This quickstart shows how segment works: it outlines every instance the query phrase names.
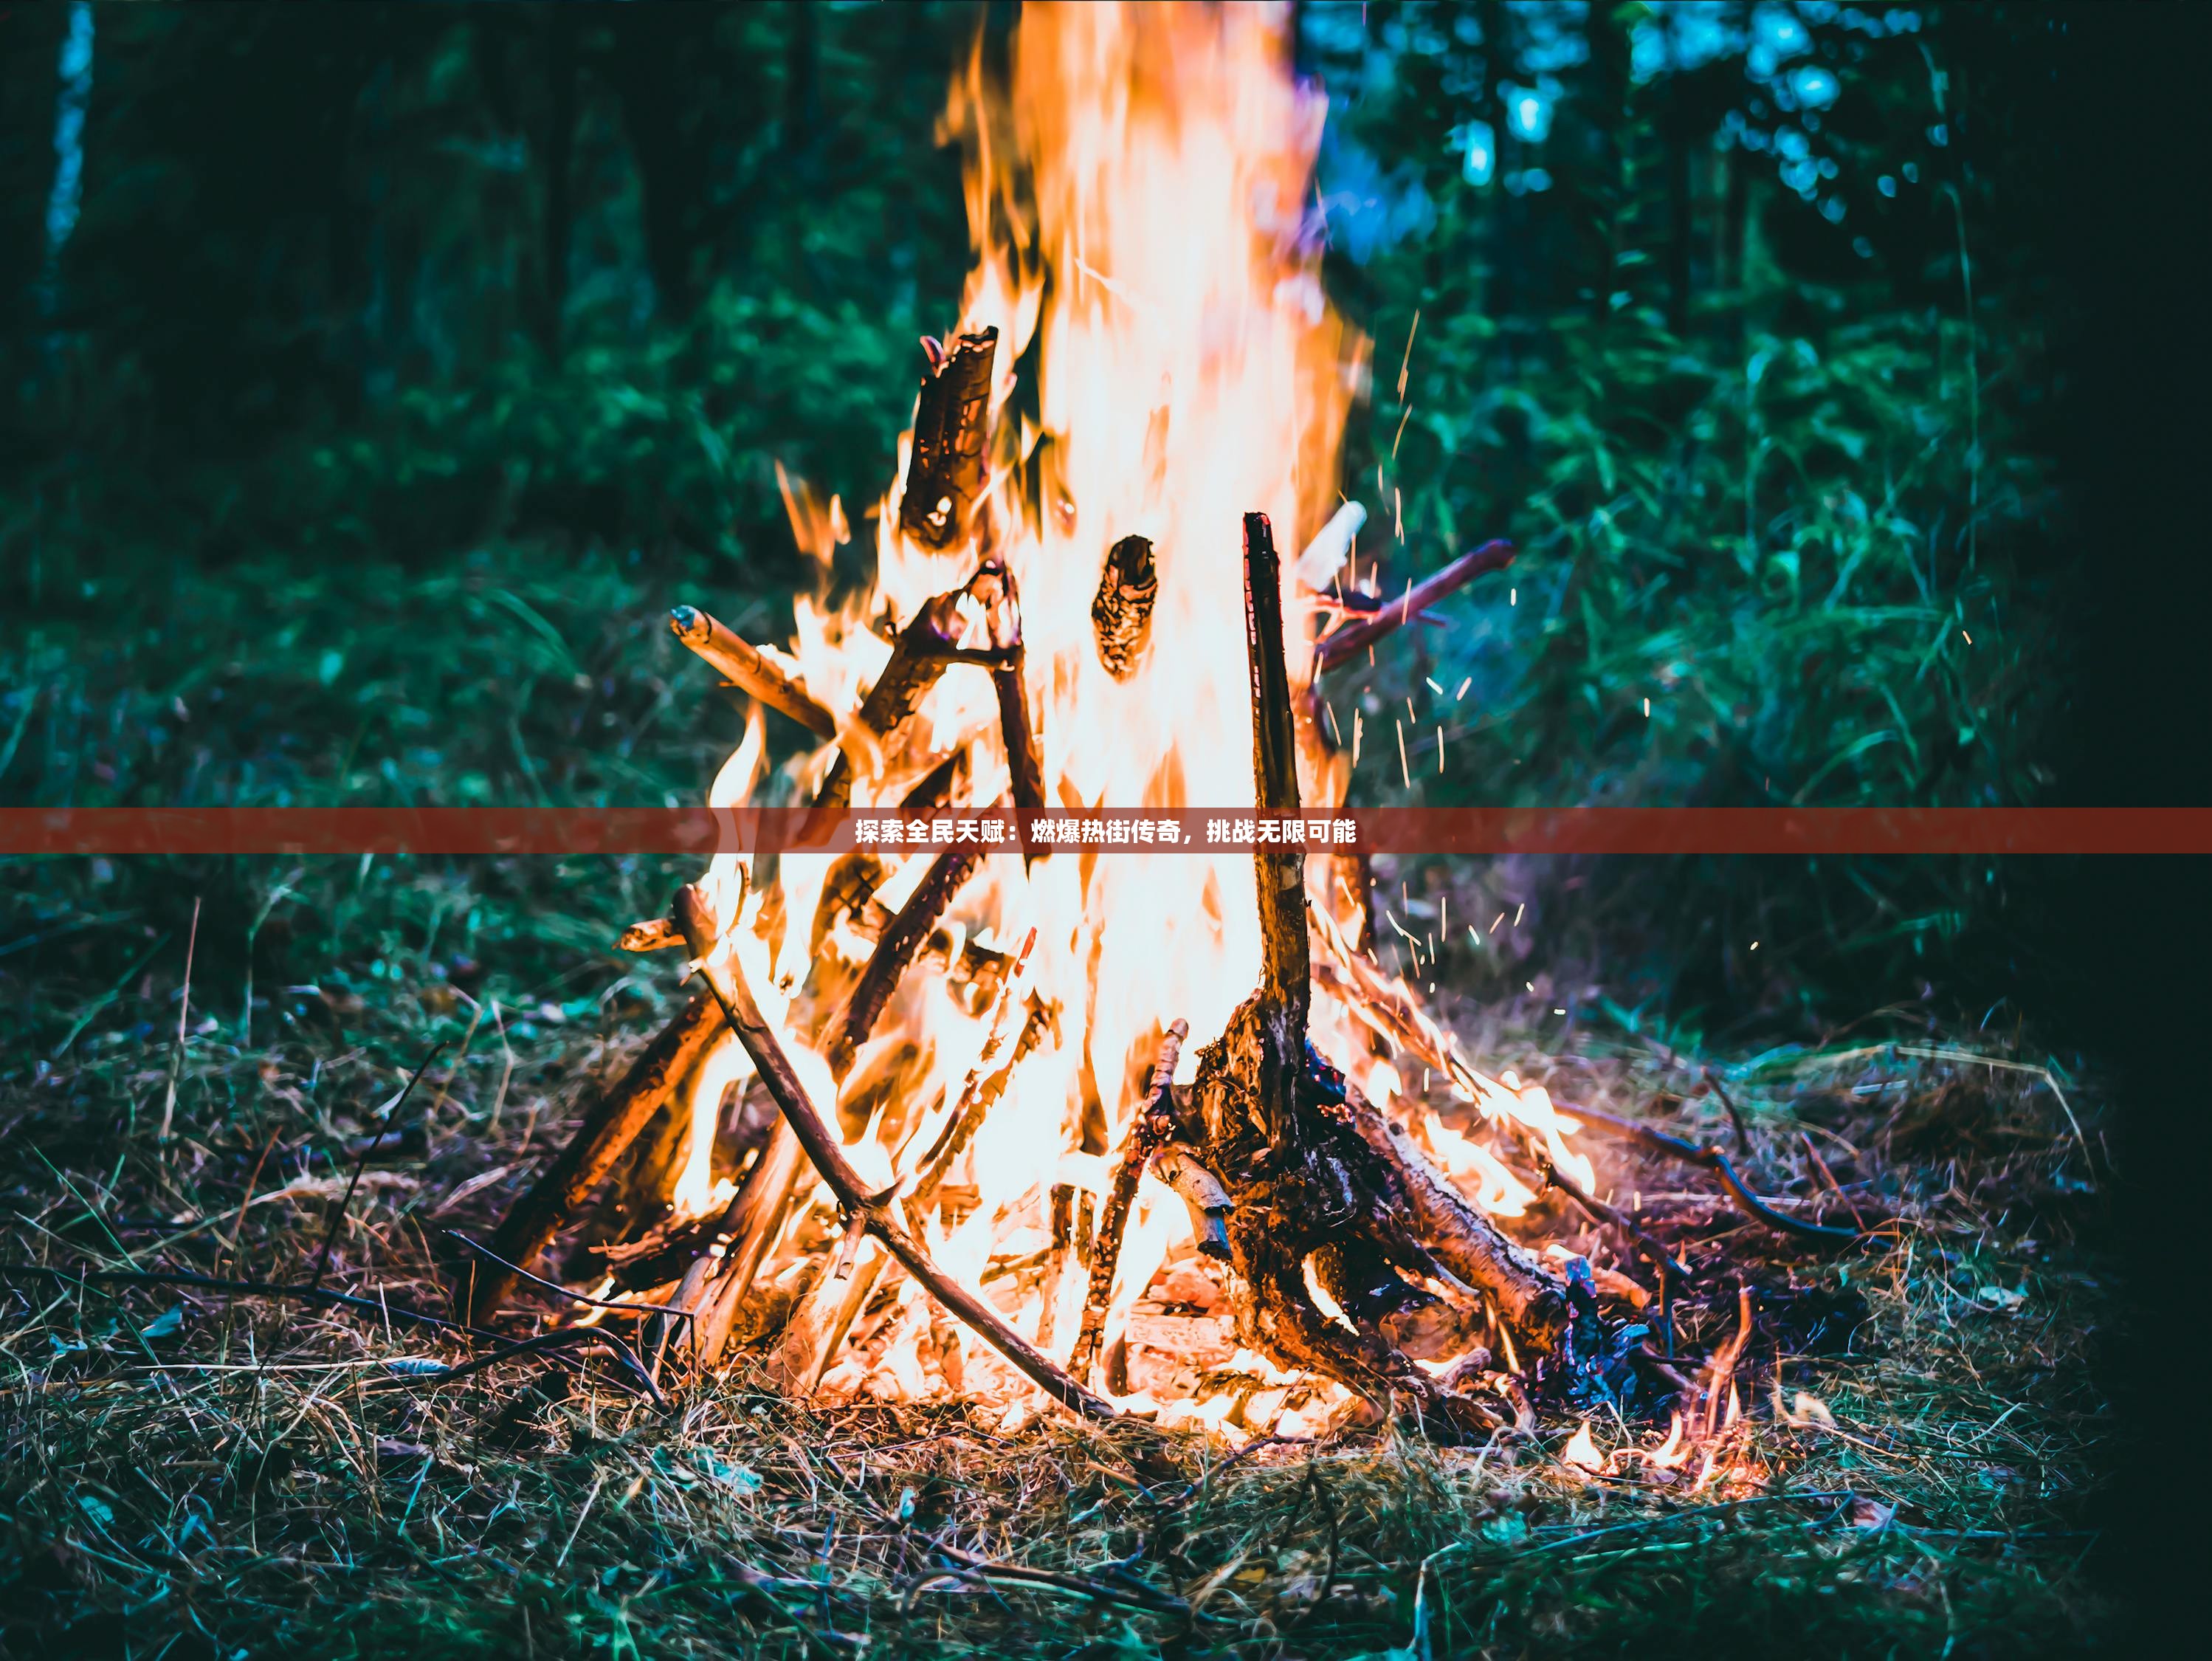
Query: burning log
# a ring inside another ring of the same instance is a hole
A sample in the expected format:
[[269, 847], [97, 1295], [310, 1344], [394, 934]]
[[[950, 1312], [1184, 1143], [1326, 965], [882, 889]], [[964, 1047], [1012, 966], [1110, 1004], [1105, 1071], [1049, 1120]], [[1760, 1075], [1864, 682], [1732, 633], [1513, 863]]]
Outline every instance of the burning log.
[[881, 1199], [871, 1195], [813, 1105], [772, 1029], [765, 1023], [736, 962], [726, 955], [714, 958], [712, 919], [704, 897], [695, 886], [686, 886], [678, 895], [676, 915], [723, 1017], [747, 1050], [805, 1153], [848, 1218], [860, 1215], [865, 1226], [945, 1311], [988, 1342], [1021, 1372], [1066, 1408], [1083, 1416], [1108, 1421], [1120, 1416], [1112, 1404], [1068, 1376], [1015, 1332], [989, 1305], [945, 1275]]
[[1354, 656], [1480, 575], [1507, 567], [1515, 557], [1512, 543], [1500, 539], [1484, 544], [1410, 588], [1400, 600], [1316, 642], [1314, 650], [1313, 673], [1315, 677], [1352, 660]]
[[670, 627], [676, 638], [757, 700], [783, 713], [823, 739], [836, 736], [836, 718], [784, 669], [708, 614], [690, 605], [678, 605], [670, 612]]
[[[589, 1198], [704, 1051], [720, 1026], [710, 999], [696, 997], [640, 1055], [617, 1086], [602, 1095], [566, 1147], [507, 1214], [488, 1248], [507, 1262], [525, 1270]], [[488, 1269], [471, 1267], [467, 1300], [471, 1321], [481, 1324], [514, 1288], [515, 1273], [496, 1263]]]
[[1091, 1257], [1090, 1279], [1076, 1342], [1069, 1367], [1075, 1378], [1087, 1379], [1096, 1361], [1127, 1218], [1140, 1179], [1154, 1155], [1176, 1129], [1171, 1083], [1182, 1043], [1188, 1034], [1188, 1022], [1179, 1019], [1171, 1024], [1164, 1039], [1144, 1102], [1133, 1120], [1102, 1209]]
[[957, 663], [974, 663], [994, 669], [1006, 668], [1012, 654], [1000, 650], [963, 648], [960, 644], [969, 626], [962, 613], [963, 603], [988, 605], [1003, 591], [1003, 566], [987, 564], [969, 583], [927, 600], [898, 636], [891, 655], [854, 717], [854, 726], [815, 799], [799, 837], [802, 844], [818, 840], [830, 821], [849, 806], [855, 774], [854, 752], [889, 744], [912, 718], [946, 670]]
[[924, 345], [932, 360], [930, 375], [921, 382], [916, 409], [912, 452], [900, 509], [900, 529], [908, 536], [933, 551], [943, 553], [960, 544], [989, 479], [985, 448], [992, 371], [997, 352], [998, 330], [992, 327], [956, 337], [949, 353], [928, 341]]
[[981, 844], [953, 844], [937, 855], [920, 885], [880, 936], [868, 964], [844, 1003], [829, 1024], [822, 1050], [834, 1077], [842, 1081], [899, 983], [956, 895], [980, 867], [985, 850]]
[[1101, 663], [1116, 680], [1129, 680], [1149, 647], [1152, 615], [1159, 587], [1152, 543], [1145, 538], [1133, 535], [1115, 543], [1109, 553], [1091, 613]]

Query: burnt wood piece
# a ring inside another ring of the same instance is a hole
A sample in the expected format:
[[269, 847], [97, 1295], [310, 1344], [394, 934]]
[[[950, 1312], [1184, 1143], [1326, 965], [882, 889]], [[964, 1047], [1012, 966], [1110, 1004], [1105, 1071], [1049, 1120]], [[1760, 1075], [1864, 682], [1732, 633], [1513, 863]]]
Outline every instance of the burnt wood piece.
[[959, 643], [969, 626], [961, 614], [962, 601], [998, 593], [1000, 573], [988, 567], [969, 583], [927, 599], [898, 636], [890, 657], [854, 717], [854, 722], [797, 836], [801, 847], [817, 842], [849, 806], [855, 776], [854, 754], [860, 753], [877, 772], [876, 752], [892, 744], [948, 668], [957, 663], [975, 663], [995, 669], [1006, 666], [1012, 654], [990, 648], [963, 648]]
[[[560, 1230], [572, 1220], [702, 1054], [720, 1025], [712, 999], [696, 997], [641, 1053], [617, 1084], [600, 1096], [571, 1140], [504, 1219], [488, 1248], [508, 1263], [526, 1270]], [[481, 1324], [513, 1291], [517, 1275], [500, 1264], [472, 1266], [466, 1285], [470, 1321]]]
[[713, 922], [702, 894], [689, 885], [678, 893], [675, 914], [723, 1017], [746, 1049], [811, 1165], [836, 1198], [847, 1217], [862, 1216], [866, 1228], [945, 1311], [998, 1350], [1010, 1363], [1066, 1409], [1083, 1416], [1104, 1421], [1121, 1417], [1112, 1403], [1069, 1377], [1016, 1332], [986, 1301], [945, 1275], [896, 1215], [888, 1199], [871, 1194], [805, 1092], [779, 1041], [759, 1012], [739, 966], [731, 956], [714, 957]]
[[618, 950], [641, 954], [682, 945], [681, 935], [666, 918], [651, 918], [635, 922], [625, 928], [617, 943]]
[[966, 789], [969, 778], [969, 750], [964, 743], [922, 776], [899, 801], [900, 812], [912, 814], [951, 807]]
[[1115, 544], [1108, 554], [1091, 611], [1100, 662], [1115, 679], [1126, 681], [1132, 676], [1149, 646], [1152, 618], [1159, 587], [1153, 545], [1146, 538], [1132, 535]]
[[1514, 545], [1499, 538], [1487, 543], [1455, 560], [1413, 587], [1401, 599], [1318, 641], [1314, 647], [1313, 672], [1315, 677], [1346, 662], [1419, 614], [1482, 575], [1506, 568], [1514, 558]]
[[1120, 1159], [1115, 1170], [1102, 1208], [1078, 1335], [1071, 1355], [1070, 1372], [1078, 1380], [1087, 1380], [1096, 1361], [1129, 1211], [1141, 1178], [1155, 1153], [1171, 1136], [1176, 1125], [1172, 1083], [1182, 1043], [1188, 1034], [1188, 1022], [1177, 1018], [1164, 1036], [1144, 1100], [1133, 1117]]
[[670, 612], [670, 627], [676, 638], [754, 698], [796, 721], [823, 739], [836, 737], [836, 717], [783, 669], [710, 615], [690, 605], [678, 605]]
[[944, 358], [921, 383], [915, 422], [913, 446], [900, 510], [900, 528], [908, 538], [941, 554], [958, 545], [967, 535], [971, 518], [988, 482], [988, 428], [991, 380], [999, 334], [994, 327], [956, 337]]
[[986, 850], [981, 843], [955, 843], [939, 853], [917, 888], [880, 935], [868, 963], [844, 1002], [826, 1027], [822, 1052], [835, 1078], [842, 1082], [850, 1072], [859, 1049], [867, 1041], [884, 1007], [958, 891], [980, 867]]

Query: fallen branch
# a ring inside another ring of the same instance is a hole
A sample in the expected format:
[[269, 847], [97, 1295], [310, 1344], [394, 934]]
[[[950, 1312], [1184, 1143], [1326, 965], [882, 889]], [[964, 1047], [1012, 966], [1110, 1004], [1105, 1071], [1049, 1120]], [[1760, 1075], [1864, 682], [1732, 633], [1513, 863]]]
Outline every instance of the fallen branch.
[[678, 605], [670, 611], [670, 628], [677, 639], [755, 699], [787, 715], [823, 739], [835, 739], [837, 719], [783, 668], [713, 617], [690, 605]]
[[1346, 626], [1315, 643], [1312, 673], [1316, 677], [1351, 660], [1413, 618], [1482, 575], [1506, 568], [1514, 558], [1515, 548], [1510, 541], [1498, 539], [1484, 544], [1410, 588], [1401, 600]]
[[1840, 1244], [1855, 1242], [1862, 1237], [1856, 1230], [1806, 1222], [1778, 1211], [1746, 1186], [1726, 1154], [1717, 1145], [1699, 1145], [1601, 1110], [1555, 1101], [1556, 1110], [1613, 1136], [1714, 1172], [1739, 1209], [1770, 1227], [1808, 1239]]
[[760, 1013], [735, 958], [716, 953], [711, 913], [700, 890], [689, 885], [678, 893], [675, 913], [703, 978], [725, 1019], [753, 1059], [763, 1080], [809, 1159], [848, 1216], [861, 1214], [866, 1228], [948, 1313], [982, 1337], [1057, 1402], [1083, 1416], [1109, 1421], [1121, 1416], [1113, 1404], [1069, 1377], [1019, 1335], [987, 1302], [945, 1276], [884, 1203], [872, 1196], [810, 1099], [780, 1042]]

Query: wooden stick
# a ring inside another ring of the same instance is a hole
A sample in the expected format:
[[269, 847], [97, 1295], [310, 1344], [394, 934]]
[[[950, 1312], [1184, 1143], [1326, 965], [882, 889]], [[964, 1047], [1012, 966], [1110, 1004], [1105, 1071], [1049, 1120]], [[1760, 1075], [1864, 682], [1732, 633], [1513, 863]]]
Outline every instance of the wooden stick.
[[1351, 660], [1417, 615], [1480, 575], [1507, 567], [1514, 558], [1514, 545], [1500, 538], [1486, 543], [1412, 587], [1400, 601], [1349, 624], [1315, 643], [1312, 672], [1316, 677]]
[[940, 853], [906, 903], [881, 934], [865, 969], [842, 1007], [828, 1025], [822, 1050], [835, 1078], [842, 1082], [905, 972], [958, 891], [980, 867], [986, 850], [983, 845], [955, 843]]
[[1103, 1207], [1092, 1251], [1090, 1277], [1076, 1342], [1071, 1355], [1070, 1371], [1077, 1379], [1087, 1379], [1096, 1361], [1127, 1218], [1140, 1178], [1155, 1153], [1167, 1141], [1176, 1127], [1171, 1082], [1189, 1026], [1180, 1017], [1170, 1025], [1164, 1038], [1144, 1102], [1133, 1119]]
[[715, 956], [711, 912], [696, 886], [686, 886], [678, 895], [676, 914], [711, 995], [749, 1054], [811, 1162], [847, 1212], [864, 1212], [869, 1231], [945, 1311], [981, 1336], [1042, 1390], [1070, 1410], [1085, 1417], [1110, 1421], [1121, 1417], [1112, 1403], [1072, 1378], [1021, 1337], [987, 1302], [945, 1276], [886, 1206], [875, 1201], [812, 1103], [772, 1029], [764, 1021], [736, 960], [728, 955]]
[[783, 713], [824, 739], [834, 739], [837, 727], [836, 716], [779, 666], [713, 617], [690, 605], [678, 605], [670, 613], [670, 629], [678, 639], [738, 687], [763, 703]]
[[[617, 1085], [602, 1095], [568, 1145], [509, 1213], [494, 1236], [489, 1250], [526, 1269], [586, 1202], [702, 1054], [720, 1025], [711, 998], [695, 996], [678, 1016], [641, 1052]], [[469, 1301], [471, 1320], [481, 1323], [513, 1291], [515, 1277], [504, 1268], [473, 1268]]]
[[[1295, 815], [1300, 809], [1291, 703], [1283, 648], [1279, 560], [1267, 514], [1254, 513], [1244, 515], [1247, 630], [1252, 699], [1255, 800], [1260, 811]], [[1263, 953], [1262, 991], [1273, 1001], [1295, 1008], [1302, 1042], [1310, 990], [1310, 953], [1304, 896], [1304, 852], [1297, 846], [1268, 844], [1255, 855]]]

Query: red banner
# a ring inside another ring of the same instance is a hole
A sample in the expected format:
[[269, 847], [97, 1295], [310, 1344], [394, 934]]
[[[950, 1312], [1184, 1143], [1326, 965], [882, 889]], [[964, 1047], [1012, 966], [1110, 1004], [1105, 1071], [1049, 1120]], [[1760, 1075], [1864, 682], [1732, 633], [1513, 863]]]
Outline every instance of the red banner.
[[1039, 854], [1062, 849], [1109, 854], [1221, 853], [1272, 844], [1407, 855], [2212, 855], [2212, 808], [1383, 808], [1275, 818], [1236, 808], [1120, 809], [1017, 815], [1002, 810], [920, 812], [858, 809], [816, 829], [802, 845], [803, 809], [299, 807], [295, 808], [0, 808], [0, 855], [689, 855], [787, 849], [915, 849], [967, 842]]

